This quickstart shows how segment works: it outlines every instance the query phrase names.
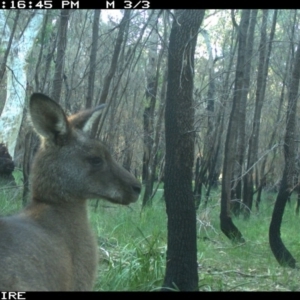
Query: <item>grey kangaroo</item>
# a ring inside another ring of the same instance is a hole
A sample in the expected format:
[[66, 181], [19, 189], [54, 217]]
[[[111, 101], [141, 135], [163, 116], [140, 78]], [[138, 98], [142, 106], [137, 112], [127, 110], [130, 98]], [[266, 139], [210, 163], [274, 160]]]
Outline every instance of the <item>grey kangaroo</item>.
[[141, 186], [135, 177], [119, 165], [111, 156], [109, 151], [100, 141], [90, 138], [88, 134], [95, 120], [100, 115], [102, 107], [83, 111], [71, 116], [67, 117], [60, 105], [48, 97], [40, 93], [36, 93], [31, 96], [29, 109], [33, 125], [41, 138], [40, 148], [34, 159], [31, 175], [31, 200], [28, 206], [18, 214], [0, 218], [0, 291], [85, 291], [92, 290], [97, 270], [97, 244], [89, 224], [87, 209], [87, 198], [103, 198], [111, 202], [125, 205], [136, 201], [141, 190]]

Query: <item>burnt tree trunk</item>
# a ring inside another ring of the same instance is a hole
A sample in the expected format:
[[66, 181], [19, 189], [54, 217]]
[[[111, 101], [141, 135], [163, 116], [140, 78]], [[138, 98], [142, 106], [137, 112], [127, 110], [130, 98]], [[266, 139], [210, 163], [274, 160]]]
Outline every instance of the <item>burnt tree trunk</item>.
[[285, 166], [281, 183], [275, 204], [269, 230], [269, 240], [271, 249], [276, 259], [280, 265], [295, 268], [296, 264], [296, 261], [292, 255], [287, 249], [281, 239], [280, 229], [286, 203], [290, 195], [293, 190], [295, 170], [295, 158], [296, 154], [295, 137], [296, 123], [297, 105], [300, 75], [300, 43], [298, 42], [294, 63], [288, 99], [288, 104], [286, 128], [284, 146]]
[[232, 202], [231, 209], [234, 214], [238, 216], [241, 210], [242, 190], [242, 180], [244, 168], [244, 160], [246, 145], [245, 134], [246, 136], [246, 110], [247, 100], [250, 82], [252, 57], [254, 36], [254, 31], [256, 23], [257, 10], [252, 10], [247, 13], [247, 18], [243, 24], [249, 24], [239, 28], [238, 40], [239, 42], [239, 54], [238, 59], [241, 63], [240, 67], [242, 76], [240, 80], [242, 88], [237, 97], [237, 106], [236, 110], [238, 111], [236, 115], [237, 120], [237, 124], [236, 128], [237, 132], [236, 145], [236, 161], [234, 164], [234, 170], [232, 184], [232, 193], [234, 201]]
[[242, 95], [244, 79], [245, 50], [246, 44], [246, 36], [249, 23], [250, 11], [243, 9], [238, 32], [238, 40], [239, 42], [237, 63], [235, 79], [235, 84], [232, 108], [229, 121], [225, 145], [222, 182], [221, 202], [220, 225], [222, 232], [231, 240], [235, 242], [244, 242], [241, 232], [238, 229], [234, 224], [231, 217], [231, 211], [232, 207], [231, 201], [234, 193], [233, 192], [232, 180], [234, 172], [234, 168], [236, 161], [235, 157], [237, 133], [239, 107]]
[[[240, 204], [242, 197], [242, 181], [244, 170], [244, 163], [246, 148], [246, 111], [248, 95], [250, 83], [251, 73], [251, 69], [253, 53], [254, 35], [257, 16], [258, 10], [251, 10], [250, 17], [249, 15], [250, 20], [246, 38], [245, 57], [244, 64], [243, 87], [241, 95], [239, 108], [238, 119], [238, 127], [237, 149], [237, 160], [236, 169], [237, 173], [235, 174], [236, 178], [236, 183], [235, 181], [236, 189], [236, 203], [239, 203], [236, 207], [240, 208]], [[236, 214], [240, 214], [240, 209], [238, 209]]]
[[194, 56], [199, 27], [204, 17], [204, 10], [176, 10], [170, 36], [168, 62], [168, 83], [166, 101], [165, 121], [166, 141], [165, 190], [166, 209], [168, 217], [168, 244], [166, 262], [166, 272], [163, 286], [163, 290], [178, 289], [182, 291], [193, 291], [198, 290], [198, 277], [196, 231], [196, 215], [194, 199], [192, 189], [192, 171], [194, 159], [194, 145], [195, 141], [194, 126], [193, 88]]

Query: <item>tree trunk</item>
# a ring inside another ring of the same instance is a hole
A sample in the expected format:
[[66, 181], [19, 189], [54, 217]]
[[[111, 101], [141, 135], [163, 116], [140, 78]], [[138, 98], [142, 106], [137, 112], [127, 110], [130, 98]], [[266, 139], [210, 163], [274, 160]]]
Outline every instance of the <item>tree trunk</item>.
[[162, 166], [160, 170], [157, 170], [157, 168], [158, 164], [163, 165], [165, 160], [164, 155], [164, 150], [162, 155], [158, 156], [158, 152], [160, 144], [162, 134], [162, 130], [161, 130], [163, 123], [164, 119], [165, 107], [165, 103], [166, 93], [167, 83], [168, 69], [166, 68], [163, 76], [162, 83], [160, 101], [160, 107], [158, 113], [158, 117], [155, 130], [154, 145], [153, 153], [151, 157], [150, 164], [153, 171], [152, 174], [152, 180], [154, 186], [155, 176], [156, 169], [158, 172], [157, 184], [156, 188], [152, 193], [150, 200], [152, 200], [155, 195], [163, 176], [163, 168]]
[[40, 84], [40, 67], [42, 60], [44, 52], [45, 42], [46, 29], [48, 24], [50, 12], [51, 11], [47, 10], [45, 16], [43, 23], [43, 25], [41, 31], [41, 47], [37, 61], [35, 69], [35, 73], [34, 77], [35, 81], [35, 86], [34, 90], [43, 92], [43, 88], [44, 86], [41, 87]]
[[[30, 189], [29, 184], [30, 170], [32, 161], [35, 154], [39, 146], [40, 140], [37, 134], [33, 131], [31, 126], [27, 122], [27, 111], [24, 110], [22, 123], [21, 128], [23, 128], [23, 132], [20, 132], [18, 138], [21, 143], [24, 138], [24, 151], [22, 168], [23, 178], [23, 188], [22, 203], [24, 207], [26, 206], [29, 193]], [[44, 84], [40, 85], [40, 78], [44, 78], [44, 82], [45, 82], [49, 73], [47, 68], [45, 74], [42, 74], [40, 68], [44, 54], [46, 30], [47, 26], [49, 23], [50, 11], [47, 10], [44, 18], [43, 25], [41, 31], [41, 45], [35, 69], [34, 80], [35, 78], [35, 86], [33, 90], [43, 92]], [[29, 85], [28, 84], [26, 93], [28, 97], [33, 92], [28, 89]], [[27, 132], [24, 136], [24, 132]]]
[[95, 8], [94, 12], [93, 29], [92, 38], [92, 42], [90, 58], [90, 68], [88, 80], [88, 91], [86, 104], [86, 108], [91, 108], [93, 100], [94, 92], [95, 75], [96, 71], [96, 61], [98, 46], [98, 40], [99, 24], [100, 14], [101, 10]]
[[[285, 66], [285, 70], [283, 74], [283, 84], [281, 90], [275, 124], [269, 141], [268, 148], [269, 149], [273, 148], [276, 144], [275, 139], [276, 139], [277, 127], [282, 117], [282, 109], [285, 98], [285, 92], [286, 88], [290, 83], [290, 78], [291, 76], [289, 71], [291, 68], [292, 62], [293, 44], [292, 44], [288, 53]], [[266, 171], [267, 157], [266, 155], [261, 163], [260, 174], [260, 182], [258, 187], [258, 191], [256, 199], [256, 210], [258, 211], [261, 200], [261, 196], [263, 187], [267, 184], [267, 173], [270, 171]], [[295, 39], [294, 38], [294, 30], [296, 22], [297, 11], [295, 9], [294, 14], [294, 23], [292, 27], [293, 28], [291, 36], [291, 40]], [[273, 162], [276, 155], [277, 146], [273, 152]], [[273, 21], [273, 27], [275, 26], [274, 23], [276, 23], [274, 19], [277, 14], [274, 14]]]
[[150, 27], [152, 30], [151, 34], [149, 38], [148, 62], [146, 74], [147, 79], [146, 96], [145, 106], [143, 114], [144, 144], [143, 163], [142, 176], [142, 180], [145, 185], [145, 191], [143, 199], [143, 208], [148, 203], [152, 192], [153, 186], [152, 181], [151, 183], [152, 172], [150, 164], [150, 159], [152, 154], [154, 141], [154, 114], [156, 102], [157, 90], [157, 86], [159, 73], [158, 54], [158, 37], [157, 30], [154, 29], [156, 25], [155, 22], [158, 19], [152, 18], [151, 20]]
[[[227, 64], [228, 67], [225, 72], [225, 76], [222, 87], [221, 98], [221, 103], [216, 120], [214, 127], [215, 132], [211, 133], [214, 138], [214, 147], [209, 155], [208, 170], [207, 181], [208, 185], [204, 204], [207, 205], [211, 187], [217, 183], [222, 166], [222, 154], [224, 146], [223, 139], [225, 129], [224, 129], [226, 120], [225, 116], [227, 115], [227, 104], [229, 99], [230, 89], [229, 85], [230, 75], [232, 73], [233, 61], [237, 48], [238, 42], [235, 38], [234, 30], [232, 30], [231, 37], [229, 60]], [[202, 177], [201, 181], [204, 182], [204, 173], [202, 170]]]
[[[153, 188], [157, 162], [157, 152], [159, 144], [161, 127], [164, 111], [165, 103], [164, 94], [161, 100], [159, 108], [157, 112], [158, 118], [156, 126], [154, 126], [154, 114], [156, 102], [158, 82], [160, 75], [161, 64], [164, 56], [167, 40], [166, 35], [164, 33], [165, 38], [161, 46], [159, 53], [157, 55], [158, 39], [158, 35], [153, 30], [149, 41], [151, 46], [149, 52], [149, 68], [147, 78], [148, 79], [146, 95], [146, 106], [143, 113], [144, 127], [144, 144], [143, 167], [143, 172], [142, 177], [145, 184], [145, 190], [143, 198], [143, 208], [147, 205], [151, 205], [151, 196], [153, 192]], [[166, 74], [164, 74], [163, 80], [166, 80]], [[156, 23], [152, 22], [152, 27], [154, 27]], [[164, 32], [166, 33], [166, 27]]]
[[244, 9], [242, 12], [241, 20], [238, 32], [238, 38], [239, 42], [237, 63], [235, 79], [235, 84], [232, 108], [229, 121], [225, 145], [222, 180], [221, 204], [220, 221], [220, 226], [223, 233], [231, 240], [235, 242], [244, 242], [241, 232], [238, 229], [234, 224], [231, 217], [232, 181], [235, 163], [235, 150], [237, 134], [239, 103], [241, 99], [244, 80], [245, 49], [246, 43], [246, 37], [249, 21], [250, 11]]
[[276, 259], [280, 265], [295, 268], [296, 264], [296, 260], [294, 258], [282, 242], [281, 237], [280, 229], [286, 203], [290, 195], [293, 190], [295, 170], [295, 160], [296, 152], [295, 137], [298, 93], [299, 89], [300, 71], [300, 44], [298, 41], [291, 82], [288, 99], [288, 103], [287, 118], [284, 148], [285, 166], [281, 183], [275, 204], [269, 230], [269, 240], [271, 249]]
[[202, 185], [208, 183], [208, 170], [211, 164], [211, 160], [213, 156], [214, 149], [217, 135], [215, 131], [216, 125], [214, 121], [215, 117], [215, 105], [214, 101], [215, 95], [215, 87], [214, 68], [214, 64], [216, 61], [213, 57], [212, 49], [208, 32], [202, 28], [201, 33], [204, 38], [209, 56], [209, 82], [207, 96], [207, 104], [206, 108], [207, 112], [207, 128], [204, 146], [203, 149], [203, 155], [201, 156], [199, 155], [196, 162], [195, 183], [194, 190], [195, 204], [197, 210], [199, 208], [201, 201]]
[[[236, 199], [238, 204], [236, 207], [241, 208], [240, 203], [242, 199], [242, 181], [244, 170], [244, 161], [246, 149], [246, 138], [245, 140], [246, 132], [246, 111], [247, 101], [250, 83], [251, 73], [251, 68], [253, 53], [254, 35], [257, 16], [257, 10], [251, 10], [250, 18], [250, 22], [247, 34], [246, 41], [244, 69], [243, 87], [240, 101], [238, 117], [238, 124], [237, 153], [237, 162], [236, 167], [237, 173], [235, 174], [236, 178], [236, 183], [235, 181], [236, 189]], [[236, 211], [238, 215], [240, 212], [240, 208]]]
[[198, 277], [196, 231], [196, 217], [195, 206], [192, 189], [192, 170], [194, 158], [194, 125], [193, 86], [194, 58], [195, 49], [199, 27], [204, 17], [204, 10], [176, 10], [170, 36], [168, 62], [168, 81], [165, 117], [166, 143], [165, 188], [165, 195], [166, 207], [168, 218], [168, 245], [166, 261], [166, 273], [163, 286], [163, 290], [175, 289], [193, 291], [198, 290]]
[[51, 97], [51, 98], [57, 100], [55, 101], [60, 102], [61, 90], [62, 90], [63, 74], [65, 57], [65, 53], [67, 44], [67, 37], [68, 23], [70, 14], [70, 10], [66, 9], [67, 10], [61, 10], [60, 15], [60, 24], [58, 30], [58, 40], [56, 57], [55, 64], [55, 69], [52, 88]]
[[[33, 46], [37, 34], [43, 19], [44, 14], [41, 12], [34, 14], [27, 26], [24, 30], [22, 36], [17, 39], [14, 39], [12, 48], [15, 51], [11, 51], [8, 58], [8, 64], [9, 72], [7, 78], [7, 91], [5, 104], [0, 119], [0, 143], [2, 142], [6, 145], [11, 156], [14, 157], [14, 153], [17, 139], [21, 125], [25, 100], [26, 81], [27, 79], [26, 75], [27, 57]], [[5, 20], [4, 11], [0, 11], [0, 24], [4, 24]]]
[[236, 116], [237, 120], [237, 124], [236, 131], [237, 129], [236, 148], [236, 161], [234, 165], [234, 171], [232, 183], [233, 188], [232, 191], [234, 201], [231, 206], [232, 212], [237, 216], [239, 215], [241, 210], [242, 190], [242, 179], [244, 168], [244, 160], [246, 144], [245, 145], [246, 123], [246, 109], [249, 86], [250, 82], [252, 57], [254, 36], [254, 31], [256, 23], [257, 10], [252, 10], [247, 14], [247, 18], [245, 21], [248, 25], [246, 29], [246, 24], [244, 29], [239, 28], [239, 31], [243, 30], [243, 33], [239, 32], [239, 54], [238, 61], [240, 58], [242, 64], [239, 68], [243, 69], [241, 73], [242, 74], [241, 83], [242, 89], [237, 100], [238, 101], [237, 108], [238, 111]]
[[257, 75], [257, 84], [256, 99], [254, 115], [253, 120], [253, 125], [252, 132], [250, 137], [249, 144], [247, 167], [247, 172], [244, 179], [244, 187], [243, 202], [245, 206], [244, 214], [245, 218], [249, 218], [252, 207], [254, 190], [253, 173], [254, 175], [254, 165], [258, 159], [258, 149], [260, 128], [261, 118], [261, 113], [265, 96], [266, 84], [268, 73], [269, 61], [269, 57], [271, 53], [272, 45], [273, 40], [275, 31], [277, 16], [277, 10], [274, 11], [273, 23], [270, 35], [269, 43], [267, 45], [266, 32], [266, 28], [268, 16], [268, 10], [263, 10], [263, 17], [260, 46], [259, 48], [260, 54], [258, 70]]
[[[0, 68], [0, 82], [1, 82], [5, 73], [8, 56], [10, 52], [12, 43], [15, 33], [19, 18], [20, 14], [20, 10], [17, 10], [13, 27], [10, 33], [10, 37], [9, 38], [8, 43]], [[7, 39], [7, 38], [9, 34], [9, 29], [8, 31], [6, 27], [4, 31], [3, 39]], [[4, 27], [5, 25], [6, 24], [1, 24], [1, 27]], [[2, 19], [1, 21], [3, 22], [4, 20]], [[7, 24], [6, 25], [7, 27]]]
[[[123, 67], [123, 70], [129, 69], [133, 68], [132, 64], [137, 48], [138, 48], [146, 30], [154, 14], [154, 10], [152, 10], [147, 20], [143, 25], [143, 26], [139, 31], [139, 35], [135, 42], [135, 45], [131, 48], [126, 57], [125, 63]], [[116, 84], [114, 89], [110, 98], [111, 99], [107, 104], [107, 108], [103, 113], [101, 117], [101, 121], [99, 125], [99, 129], [97, 132], [97, 137], [101, 131], [103, 127], [104, 119], [105, 121], [108, 112], [108, 108], [110, 108], [112, 101], [115, 97], [114, 92], [115, 94], [118, 86], [119, 86], [122, 75], [124, 71], [122, 71], [118, 77], [116, 81]], [[127, 40], [128, 34], [129, 24], [129, 20], [128, 19], [128, 23], [125, 29], [124, 35]], [[106, 138], [109, 140], [113, 140], [114, 139]], [[126, 40], [123, 42], [126, 43]], [[100, 95], [100, 99], [102, 98]]]
[[[118, 60], [121, 49], [122, 43], [123, 43], [123, 39], [126, 28], [128, 28], [130, 20], [131, 12], [130, 10], [125, 10], [124, 15], [121, 21], [119, 26], [119, 30], [115, 45], [111, 62], [109, 70], [105, 77], [103, 86], [99, 101], [97, 102], [100, 104], [106, 103], [106, 101], [108, 94], [110, 85], [113, 77], [117, 69]], [[95, 121], [94, 125], [91, 132], [91, 136], [94, 137], [97, 135], [99, 121], [100, 121], [100, 117], [99, 120]]]

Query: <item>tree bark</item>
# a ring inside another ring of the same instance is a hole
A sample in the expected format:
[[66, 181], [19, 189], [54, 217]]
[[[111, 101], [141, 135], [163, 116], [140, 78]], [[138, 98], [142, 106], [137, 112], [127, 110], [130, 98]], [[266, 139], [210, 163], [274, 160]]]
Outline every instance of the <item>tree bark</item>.
[[269, 43], [267, 45], [266, 32], [266, 27], [268, 15], [268, 10], [263, 10], [263, 19], [261, 35], [261, 40], [259, 49], [260, 53], [259, 63], [257, 75], [257, 86], [256, 97], [255, 110], [253, 120], [253, 125], [252, 132], [250, 137], [249, 144], [247, 167], [247, 172], [244, 179], [244, 187], [243, 202], [246, 206], [244, 212], [245, 218], [249, 218], [252, 207], [254, 190], [253, 173], [254, 175], [254, 165], [258, 158], [258, 149], [260, 128], [261, 118], [261, 113], [265, 96], [266, 84], [268, 73], [269, 61], [269, 57], [271, 53], [272, 45], [273, 40], [275, 31], [277, 16], [277, 11], [275, 10], [274, 14], [272, 27], [270, 35]]
[[67, 44], [67, 37], [68, 23], [70, 14], [70, 10], [66, 9], [67, 10], [61, 10], [60, 15], [60, 24], [58, 30], [59, 30], [58, 37], [58, 41], [57, 48], [55, 69], [52, 88], [51, 97], [51, 98], [56, 100], [58, 102], [60, 101], [61, 89], [62, 91], [63, 74], [65, 57], [65, 53]]
[[250, 10], [243, 10], [242, 13], [241, 20], [238, 31], [238, 38], [239, 42], [237, 63], [235, 79], [235, 84], [232, 108], [229, 121], [225, 145], [225, 149], [223, 166], [222, 181], [221, 203], [220, 222], [220, 226], [223, 233], [231, 240], [235, 242], [244, 242], [241, 232], [238, 229], [234, 224], [231, 217], [232, 182], [234, 171], [234, 167], [236, 162], [235, 158], [236, 142], [238, 127], [238, 117], [239, 107], [242, 95], [244, 80], [245, 48], [246, 44], [246, 38], [249, 22]]
[[154, 141], [153, 137], [154, 133], [154, 114], [156, 102], [157, 92], [157, 86], [159, 73], [158, 54], [158, 35], [155, 29], [157, 18], [152, 18], [151, 20], [150, 27], [152, 31], [149, 38], [148, 63], [146, 73], [147, 80], [145, 108], [143, 114], [144, 146], [143, 160], [142, 179], [145, 186], [145, 192], [143, 198], [143, 207], [149, 203], [149, 199], [152, 192], [153, 186], [151, 180], [152, 170], [149, 164], [152, 153]]
[[[21, 125], [25, 101], [26, 79], [27, 81], [26, 70], [27, 63], [26, 59], [32, 48], [37, 34], [43, 19], [43, 13], [34, 13], [30, 20], [30, 21], [20, 37], [13, 40], [12, 50], [9, 55], [8, 60], [8, 64], [9, 72], [7, 76], [7, 91], [5, 104], [0, 119], [0, 143], [2, 142], [6, 145], [11, 156], [14, 157], [14, 153], [17, 139]], [[5, 17], [3, 11], [0, 11], [0, 24], [4, 24]]]
[[251, 73], [251, 68], [253, 53], [254, 35], [257, 16], [258, 10], [251, 10], [250, 17], [249, 15], [250, 21], [246, 39], [246, 44], [245, 53], [243, 87], [240, 102], [239, 108], [238, 119], [238, 124], [237, 153], [237, 162], [236, 167], [237, 173], [235, 174], [236, 196], [236, 201], [238, 209], [237, 212], [239, 215], [241, 206], [240, 203], [242, 199], [242, 181], [244, 170], [244, 163], [246, 148], [246, 110], [250, 83]]
[[[291, 67], [292, 61], [291, 57], [292, 55], [292, 51], [293, 45], [291, 45], [290, 49], [287, 56], [285, 67], [283, 74], [283, 83], [279, 99], [279, 103], [277, 113], [275, 124], [268, 144], [268, 149], [270, 149], [276, 145], [275, 140], [276, 139], [277, 127], [282, 117], [282, 108], [285, 98], [285, 92], [286, 88], [289, 84], [290, 72], [289, 71]], [[267, 160], [267, 156], [265, 156], [261, 164], [260, 173], [260, 178], [258, 187], [258, 191], [256, 199], [256, 210], [259, 211], [259, 207], [261, 199], [262, 189], [266, 185], [267, 181], [267, 173], [270, 171], [266, 171]], [[277, 18], [277, 11], [275, 10], [273, 18], [273, 27], [275, 27], [276, 22], [275, 18]], [[274, 161], [276, 154], [277, 147], [276, 146], [273, 152], [273, 157], [272, 161]], [[295, 9], [294, 16], [294, 22], [293, 29], [295, 25], [297, 12]], [[292, 30], [291, 40], [295, 39], [294, 38], [294, 30]], [[272, 163], [270, 168], [269, 166], [269, 170], [272, 168]]]
[[95, 8], [94, 15], [93, 25], [92, 42], [90, 58], [90, 68], [88, 80], [88, 91], [86, 103], [86, 108], [91, 108], [93, 100], [94, 92], [95, 75], [96, 71], [96, 63], [98, 44], [98, 40], [99, 24], [100, 14], [101, 10]]
[[295, 144], [297, 105], [300, 75], [300, 42], [298, 42], [294, 63], [291, 82], [288, 99], [288, 104], [286, 128], [284, 148], [285, 166], [281, 183], [275, 204], [269, 230], [269, 241], [271, 249], [276, 259], [280, 265], [295, 268], [296, 264], [296, 261], [292, 255], [287, 249], [281, 239], [281, 234], [280, 229], [286, 203], [293, 189], [295, 172], [295, 166], [296, 146]]
[[195, 207], [192, 189], [192, 170], [194, 158], [194, 122], [193, 89], [194, 57], [195, 49], [199, 27], [204, 17], [204, 10], [176, 10], [170, 36], [168, 62], [168, 81], [165, 117], [166, 143], [165, 188], [165, 195], [166, 207], [168, 218], [168, 245], [166, 262], [166, 273], [162, 290], [176, 289], [188, 291], [198, 290], [198, 277], [196, 231], [196, 216]]
[[[162, 43], [159, 53], [157, 53], [158, 43], [158, 36], [155, 28], [152, 32], [149, 41], [151, 45], [149, 51], [149, 67], [147, 77], [146, 104], [143, 115], [144, 125], [144, 144], [143, 167], [142, 179], [145, 184], [145, 190], [143, 198], [143, 208], [147, 205], [151, 205], [151, 194], [152, 196], [156, 167], [157, 153], [160, 134], [157, 130], [160, 131], [162, 119], [164, 111], [164, 98], [157, 113], [159, 117], [156, 126], [154, 126], [154, 116], [157, 94], [158, 82], [160, 75], [161, 63], [164, 55], [166, 38]], [[152, 20], [152, 27], [156, 26], [155, 21], [157, 22], [157, 18]]]
[[40, 84], [40, 67], [42, 60], [43, 55], [44, 53], [45, 41], [46, 29], [48, 24], [50, 12], [51, 11], [47, 10], [45, 16], [43, 23], [43, 25], [41, 31], [41, 47], [37, 61], [35, 69], [35, 73], [34, 77], [35, 81], [35, 86], [34, 90], [43, 92], [43, 88], [44, 86], [41, 87]]
[[236, 155], [237, 159], [235, 165], [234, 163], [233, 193], [232, 193], [234, 201], [231, 206], [232, 212], [237, 216], [240, 214], [241, 208], [240, 204], [242, 199], [242, 182], [244, 167], [244, 161], [246, 145], [245, 135], [246, 133], [246, 109], [251, 73], [251, 68], [253, 48], [254, 36], [254, 31], [256, 23], [257, 10], [251, 10], [248, 17], [250, 19], [245, 21], [249, 24], [247, 29], [244, 34], [239, 34], [239, 47], [244, 47], [244, 49], [240, 51], [240, 55], [243, 51], [243, 57], [244, 58], [240, 57], [243, 62], [243, 66], [240, 67], [243, 68], [243, 78], [241, 79], [242, 85], [242, 89], [238, 101], [237, 126], [237, 136]]

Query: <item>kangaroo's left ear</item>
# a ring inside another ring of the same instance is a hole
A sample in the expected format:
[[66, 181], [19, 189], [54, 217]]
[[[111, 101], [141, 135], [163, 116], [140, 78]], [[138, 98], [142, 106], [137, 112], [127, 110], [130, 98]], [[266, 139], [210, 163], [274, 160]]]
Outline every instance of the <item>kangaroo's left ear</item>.
[[89, 132], [91, 129], [96, 119], [102, 114], [102, 110], [105, 106], [105, 104], [102, 104], [93, 109], [89, 109], [82, 111], [81, 111], [76, 114], [69, 117], [68, 120], [73, 127], [83, 130], [85, 132]]
[[33, 93], [30, 99], [29, 108], [32, 122], [37, 133], [45, 138], [50, 141], [55, 143], [57, 137], [65, 137], [69, 134], [70, 130], [69, 124], [66, 116], [63, 110], [59, 104], [47, 96], [43, 94], [39, 93]]

